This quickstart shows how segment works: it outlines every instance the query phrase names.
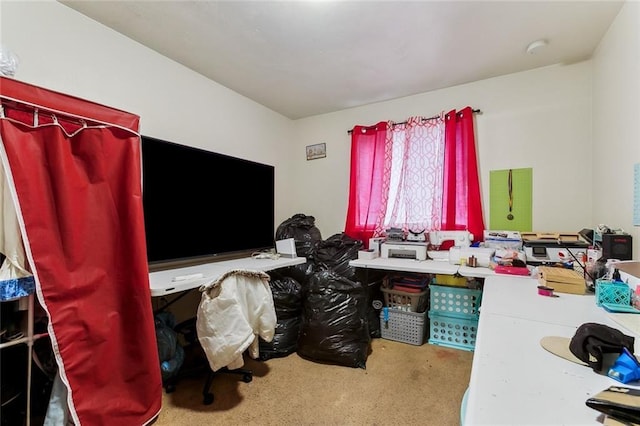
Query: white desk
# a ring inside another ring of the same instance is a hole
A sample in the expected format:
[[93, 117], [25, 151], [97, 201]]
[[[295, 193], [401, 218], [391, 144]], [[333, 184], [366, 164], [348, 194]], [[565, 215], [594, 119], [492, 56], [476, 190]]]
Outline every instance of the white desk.
[[612, 385], [621, 385], [616, 380], [595, 373], [591, 368], [564, 360], [542, 348], [539, 341], [546, 336], [573, 337], [578, 326], [587, 322], [596, 322], [616, 328], [636, 339], [636, 353], [640, 353], [640, 335], [614, 321], [608, 313], [596, 305], [594, 295], [576, 295], [559, 293], [557, 298], [537, 295], [538, 282], [536, 278], [498, 274], [487, 268], [474, 268], [432, 260], [420, 261], [394, 258], [355, 259], [349, 264], [355, 267], [385, 270], [424, 273], [459, 274], [464, 276], [485, 278], [484, 288], [466, 409], [465, 425], [497, 426], [504, 425], [598, 425], [600, 413], [586, 406], [585, 400]]
[[[245, 258], [229, 260], [167, 270], [153, 272], [149, 274], [150, 282], [151, 296], [156, 297], [180, 292], [197, 288], [216, 279], [226, 272], [236, 269], [247, 269], [264, 271], [268, 271], [304, 263], [307, 261], [305, 257], [288, 258], [282, 257], [275, 259], [258, 259], [249, 257]], [[177, 281], [173, 281], [174, 277], [193, 275], [194, 274], [202, 274], [202, 278]]]
[[525, 319], [544, 323], [571, 326], [576, 328], [583, 323], [595, 320], [613, 327], [616, 323], [611, 321], [604, 310], [596, 305], [594, 294], [579, 295], [560, 293], [556, 293], [557, 297], [545, 297], [537, 294], [538, 281], [532, 278], [515, 280], [510, 277], [496, 276], [485, 280], [482, 305], [480, 310], [482, 314], [489, 313]]
[[573, 337], [578, 326], [586, 322], [602, 323], [618, 329], [636, 339], [636, 353], [640, 348], [640, 336], [613, 321], [603, 309], [596, 306], [593, 295], [575, 295], [559, 293], [558, 299], [537, 295], [538, 282], [534, 279], [515, 279], [508, 277], [489, 277], [485, 281], [466, 409], [465, 425], [598, 425], [599, 412], [585, 406], [585, 400], [608, 387], [621, 384], [608, 377], [596, 374], [591, 368], [569, 362], [546, 351], [540, 344], [540, 338], [547, 336]]
[[491, 269], [486, 267], [471, 267], [452, 264], [447, 260], [417, 260], [397, 258], [385, 258], [380, 257], [373, 259], [359, 259], [350, 261], [349, 265], [354, 267], [394, 271], [407, 272], [441, 274], [452, 275], [457, 274], [467, 277], [483, 278], [496, 276], [498, 277], [519, 278], [530, 278], [525, 276], [497, 274]]
[[451, 264], [447, 261], [431, 260], [419, 260], [396, 258], [385, 258], [380, 257], [373, 259], [358, 259], [350, 261], [349, 265], [354, 267], [375, 269], [396, 271], [422, 273], [431, 273], [448, 274], [452, 275], [456, 273], [459, 265], [455, 265]]

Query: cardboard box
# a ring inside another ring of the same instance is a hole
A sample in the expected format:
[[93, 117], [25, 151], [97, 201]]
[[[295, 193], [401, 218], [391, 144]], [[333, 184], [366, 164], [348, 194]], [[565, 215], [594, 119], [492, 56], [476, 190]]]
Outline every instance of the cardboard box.
[[569, 233], [547, 232], [522, 232], [521, 237], [524, 242], [534, 241], [541, 242], [545, 241], [556, 242], [560, 244], [564, 244], [574, 242], [585, 242], [578, 233]]
[[575, 270], [556, 267], [541, 267], [538, 268], [539, 272], [538, 282], [542, 285], [553, 288], [555, 292], [561, 293], [578, 294], [586, 294], [586, 283], [583, 275]]

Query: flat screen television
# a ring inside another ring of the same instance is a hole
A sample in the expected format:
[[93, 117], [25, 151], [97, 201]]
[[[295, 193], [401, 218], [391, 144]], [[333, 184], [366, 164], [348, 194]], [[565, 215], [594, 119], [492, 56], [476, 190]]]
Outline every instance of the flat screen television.
[[274, 246], [274, 167], [264, 164], [142, 135], [142, 168], [143, 202], [148, 264], [151, 271], [202, 263], [247, 255]]

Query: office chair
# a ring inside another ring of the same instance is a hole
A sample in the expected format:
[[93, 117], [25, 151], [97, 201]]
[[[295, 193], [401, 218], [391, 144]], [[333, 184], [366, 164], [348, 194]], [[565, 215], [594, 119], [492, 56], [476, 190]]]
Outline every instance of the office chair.
[[[202, 294], [196, 317], [196, 330], [197, 338], [204, 351], [212, 372], [223, 371], [242, 375], [245, 382], [251, 379], [252, 373], [241, 368], [244, 364], [243, 353], [247, 353], [253, 359], [259, 359], [259, 337], [269, 342], [274, 337], [277, 320], [273, 298], [269, 283], [270, 276], [263, 271], [244, 269], [233, 269], [224, 273], [216, 279], [199, 287]], [[205, 387], [203, 391], [206, 402], [211, 399]], [[212, 378], [210, 373], [207, 382]]]
[[207, 372], [206, 379], [202, 391], [204, 405], [209, 405], [213, 403], [214, 399], [214, 395], [211, 391], [211, 387], [215, 376], [219, 373], [233, 374], [242, 376], [241, 380], [246, 383], [252, 382], [253, 376], [253, 371], [243, 368], [230, 370], [225, 367], [214, 372], [210, 367], [205, 354], [197, 338], [196, 325], [196, 318], [190, 318], [175, 326], [175, 331], [181, 336], [185, 343], [184, 347], [189, 356], [185, 358], [185, 363], [177, 376], [168, 381], [165, 385], [165, 389], [167, 393], [173, 392], [179, 378], [189, 376], [200, 375], [203, 371]]

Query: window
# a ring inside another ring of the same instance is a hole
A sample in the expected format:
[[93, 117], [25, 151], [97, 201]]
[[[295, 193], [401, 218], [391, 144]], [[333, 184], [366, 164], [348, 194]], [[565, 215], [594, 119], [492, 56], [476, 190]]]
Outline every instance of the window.
[[356, 126], [352, 131], [350, 192], [345, 232], [348, 236], [363, 240], [366, 246], [370, 237], [383, 235], [386, 229], [393, 227], [414, 231], [449, 230], [468, 230], [480, 239], [484, 231], [473, 127], [473, 112], [469, 106], [459, 112], [452, 111], [439, 117], [426, 118], [412, 117], [403, 123], [382, 122], [370, 127]]

